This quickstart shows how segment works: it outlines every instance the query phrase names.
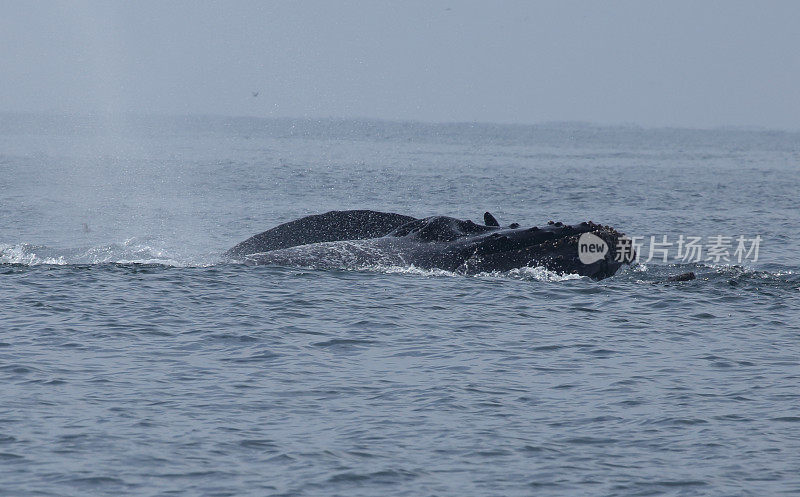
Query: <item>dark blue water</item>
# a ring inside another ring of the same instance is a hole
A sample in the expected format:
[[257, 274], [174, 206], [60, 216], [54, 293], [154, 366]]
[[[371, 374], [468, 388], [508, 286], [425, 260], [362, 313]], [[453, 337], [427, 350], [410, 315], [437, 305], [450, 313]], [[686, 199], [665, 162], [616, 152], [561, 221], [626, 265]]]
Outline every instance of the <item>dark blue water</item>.
[[[800, 295], [799, 134], [747, 130], [651, 130], [578, 125], [514, 126], [197, 119], [72, 120], [5, 115], [0, 132], [0, 495], [31, 495], [791, 495], [800, 493]], [[442, 214], [477, 220], [488, 209], [504, 224], [594, 220], [637, 236], [762, 236], [759, 259], [742, 263], [644, 262], [600, 283], [534, 269], [470, 277], [398, 267], [328, 270], [242, 266], [224, 262], [218, 254], [250, 235], [302, 215], [346, 208], [371, 208], [419, 216]], [[659, 284], [670, 275], [692, 270], [698, 281]]]

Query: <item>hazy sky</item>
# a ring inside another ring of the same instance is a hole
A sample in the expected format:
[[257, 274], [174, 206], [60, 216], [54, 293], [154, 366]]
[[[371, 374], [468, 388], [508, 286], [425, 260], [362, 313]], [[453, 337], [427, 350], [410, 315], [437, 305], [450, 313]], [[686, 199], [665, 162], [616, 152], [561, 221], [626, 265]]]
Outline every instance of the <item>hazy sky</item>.
[[391, 2], [142, 1], [120, 2], [42, 1], [0, 1], [0, 111], [117, 112], [313, 117], [357, 117], [433, 121], [479, 121], [525, 123], [574, 120], [607, 123], [690, 126], [749, 125], [800, 130], [800, 2], [672, 1], [483, 2], [449, 1]]

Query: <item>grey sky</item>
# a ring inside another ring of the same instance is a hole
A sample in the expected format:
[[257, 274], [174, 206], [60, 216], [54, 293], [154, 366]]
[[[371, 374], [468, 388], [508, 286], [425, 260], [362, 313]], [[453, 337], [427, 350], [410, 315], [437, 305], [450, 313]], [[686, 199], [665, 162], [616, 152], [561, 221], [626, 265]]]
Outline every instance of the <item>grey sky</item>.
[[669, 1], [634, 1], [472, 2], [435, 0], [420, 2], [241, 2], [149, 1], [121, 2], [0, 2], [0, 111], [117, 112], [314, 117], [357, 117], [433, 121], [484, 121], [522, 123], [577, 120], [604, 123], [692, 126], [751, 125], [800, 130], [800, 2]]

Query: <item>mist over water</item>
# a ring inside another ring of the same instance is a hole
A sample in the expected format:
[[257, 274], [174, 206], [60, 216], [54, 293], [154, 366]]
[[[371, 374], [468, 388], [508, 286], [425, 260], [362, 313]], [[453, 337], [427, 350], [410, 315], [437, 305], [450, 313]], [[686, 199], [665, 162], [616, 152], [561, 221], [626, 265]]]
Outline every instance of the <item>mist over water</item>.
[[[332, 120], [118, 117], [68, 117], [5, 113], [0, 121], [0, 382], [0, 493], [11, 495], [320, 495], [774, 495], [800, 492], [798, 418], [800, 266], [797, 259], [800, 134], [742, 129], [656, 129], [563, 123], [529, 126]], [[632, 235], [762, 236], [758, 262], [642, 263], [600, 282], [554, 274], [539, 268], [470, 277], [405, 267], [377, 267], [328, 270], [243, 266], [223, 260], [220, 253], [253, 234], [304, 215], [349, 208], [369, 208], [417, 216], [448, 215], [477, 221], [490, 210], [502, 224], [542, 225], [549, 220], [602, 222]], [[697, 281], [662, 284], [669, 275], [695, 270]]]
[[[395, 5], [382, 2], [331, 2], [308, 0], [301, 8], [291, 3], [242, 0], [235, 3], [145, 0], [117, 3], [84, 0], [7, 3], [0, 7], [0, 111], [117, 115], [122, 113], [246, 115], [264, 117], [358, 117], [449, 122], [490, 122], [527, 123], [559, 120], [694, 127], [738, 125], [800, 130], [800, 94], [795, 90], [800, 73], [798, 3], [788, 0], [772, 0], [767, 9], [759, 3], [622, 1], [608, 4], [584, 0], [565, 2], [504, 1], [500, 4], [463, 0], [458, 3], [436, 0]], [[106, 126], [120, 125], [112, 118]]]

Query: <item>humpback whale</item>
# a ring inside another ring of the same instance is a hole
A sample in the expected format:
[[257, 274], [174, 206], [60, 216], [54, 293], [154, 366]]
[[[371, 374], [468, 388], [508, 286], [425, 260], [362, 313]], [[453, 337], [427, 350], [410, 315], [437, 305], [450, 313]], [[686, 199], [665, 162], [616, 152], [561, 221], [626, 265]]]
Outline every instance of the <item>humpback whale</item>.
[[[247, 264], [323, 268], [361, 268], [377, 266], [412, 266], [424, 269], [440, 269], [468, 275], [521, 268], [541, 266], [561, 274], [577, 274], [597, 280], [611, 276], [624, 264], [630, 264], [635, 258], [633, 251], [620, 250], [620, 242], [625, 236], [612, 227], [589, 222], [572, 225], [550, 221], [546, 226], [522, 228], [516, 222], [504, 228], [489, 212], [484, 214], [484, 224], [443, 216], [435, 216], [419, 219], [399, 214], [365, 210], [348, 210], [309, 216], [277, 226], [243, 241], [226, 252], [224, 256]], [[591, 249], [599, 248], [589, 258], [579, 253], [586, 235], [591, 234]]]

